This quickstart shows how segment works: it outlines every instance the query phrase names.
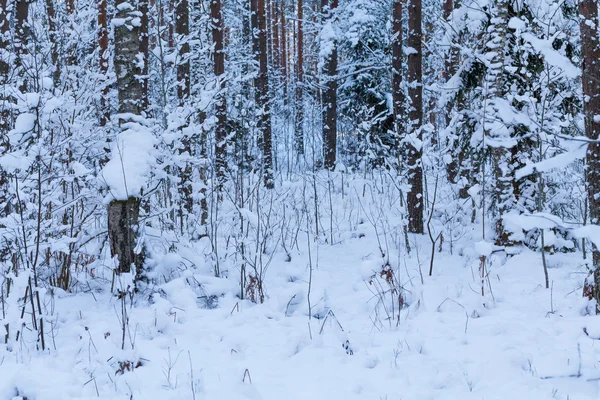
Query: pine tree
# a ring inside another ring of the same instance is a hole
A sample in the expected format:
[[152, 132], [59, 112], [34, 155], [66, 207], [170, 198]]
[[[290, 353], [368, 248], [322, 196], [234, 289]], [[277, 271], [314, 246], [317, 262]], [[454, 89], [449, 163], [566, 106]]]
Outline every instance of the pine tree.
[[[600, 161], [600, 121], [598, 117], [600, 113], [600, 42], [598, 34], [598, 3], [593, 0], [583, 0], [579, 2], [580, 20], [580, 30], [583, 62], [582, 67], [583, 94], [585, 98], [583, 105], [586, 137], [591, 141], [588, 145], [586, 156], [587, 169], [586, 176], [590, 219], [593, 224], [598, 224], [600, 220]], [[593, 244], [592, 259], [592, 275], [587, 281], [587, 292], [596, 302], [596, 313], [600, 313], [600, 250]]]
[[407, 129], [407, 136], [406, 140], [408, 177], [410, 189], [407, 195], [407, 202], [409, 218], [408, 229], [411, 233], [423, 234], [423, 192], [422, 147], [423, 99], [422, 92], [423, 88], [422, 65], [422, 5], [421, 0], [410, 0], [408, 12], [408, 40], [407, 61], [408, 69], [407, 73], [408, 93], [410, 100]]

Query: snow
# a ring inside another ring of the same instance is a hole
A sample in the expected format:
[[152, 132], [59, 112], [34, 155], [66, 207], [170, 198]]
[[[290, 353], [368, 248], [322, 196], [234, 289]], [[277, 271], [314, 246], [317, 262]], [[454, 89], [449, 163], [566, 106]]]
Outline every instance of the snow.
[[[405, 398], [410, 399], [597, 399], [600, 394], [599, 375], [600, 347], [583, 333], [584, 326], [590, 335], [600, 332], [600, 319], [580, 315], [585, 306], [578, 288], [585, 275], [576, 254], [546, 254], [552, 289], [544, 290], [541, 254], [526, 250], [508, 259], [496, 258], [494, 245], [478, 238], [479, 229], [468, 229], [451, 254], [446, 243], [436, 255], [432, 276], [419, 277], [422, 262], [429, 263], [430, 242], [426, 236], [411, 236], [412, 254], [392, 246], [387, 257], [406, 299], [398, 323], [394, 316], [388, 321], [382, 301], [391, 308], [390, 299], [376, 295], [378, 286], [387, 284], [381, 273], [384, 263], [378, 242], [394, 231], [401, 232], [399, 215], [390, 207], [382, 211], [390, 232], [377, 231], [368, 220], [381, 211], [379, 203], [348, 188], [344, 200], [335, 186], [334, 213], [345, 213], [354, 202], [353, 218], [360, 222], [354, 226], [340, 219], [343, 237], [332, 246], [320, 237], [301, 241], [298, 248], [290, 249], [292, 259], [286, 262], [281, 251], [276, 252], [265, 279], [267, 297], [264, 305], [237, 298], [239, 270], [231, 269], [228, 278], [212, 276], [210, 259], [192, 255], [212, 253], [208, 238], [197, 243], [197, 249], [152, 256], [152, 278], [160, 282], [149, 296], [140, 292], [132, 306], [127, 299], [128, 325], [124, 343], [120, 323], [121, 301], [106, 289], [89, 293], [42, 292], [43, 302], [54, 302], [53, 333], [48, 334], [49, 351], [37, 351], [29, 335], [11, 352], [0, 344], [0, 398], [11, 399], [20, 396], [38, 400], [103, 399], [233, 399], [292, 400], [317, 399], [348, 400]], [[481, 255], [488, 255], [486, 269], [493, 292], [481, 297], [477, 273]], [[534, 226], [559, 224], [555, 217], [540, 214], [524, 217], [522, 222]], [[147, 147], [141, 158], [151, 146], [134, 129], [121, 143]], [[263, 221], [255, 211], [240, 209], [246, 219]], [[117, 277], [116, 287], [127, 287], [133, 276]], [[359, 178], [351, 184], [359, 188], [366, 182]], [[312, 272], [309, 267], [308, 244], [312, 252]], [[287, 184], [281, 194], [298, 186]], [[175, 276], [165, 282], [162, 276]], [[312, 319], [308, 318], [310, 299]]]
[[154, 151], [155, 139], [151, 132], [142, 125], [135, 122], [130, 122], [123, 125], [124, 129], [111, 144], [111, 160], [106, 164], [101, 172], [101, 180], [108, 189], [108, 195], [104, 201], [108, 203], [112, 200], [125, 200], [131, 197], [138, 197], [146, 184], [148, 176], [155, 162]]

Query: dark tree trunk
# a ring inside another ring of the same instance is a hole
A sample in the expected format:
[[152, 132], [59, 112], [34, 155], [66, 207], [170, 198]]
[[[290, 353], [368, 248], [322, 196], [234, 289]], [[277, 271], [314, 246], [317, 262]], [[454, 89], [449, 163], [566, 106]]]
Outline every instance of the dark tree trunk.
[[[337, 146], [337, 74], [338, 58], [337, 43], [334, 42], [332, 48], [325, 61], [324, 68], [325, 82], [322, 96], [323, 108], [323, 120], [322, 133], [324, 149], [324, 166], [328, 169], [334, 169], [336, 164]], [[326, 22], [334, 23], [335, 18], [334, 14], [338, 4], [338, 0], [332, 0], [328, 5], [328, 0], [322, 0], [322, 6], [323, 12], [327, 12]]]
[[139, 51], [143, 57], [143, 68], [139, 71], [142, 88], [142, 101], [141, 106], [143, 111], [147, 111], [149, 104], [149, 28], [149, 0], [139, 0], [140, 25], [139, 30]]
[[[488, 90], [486, 104], [492, 104], [496, 98], [504, 98], [506, 91], [504, 75], [505, 54], [507, 43], [507, 27], [509, 18], [508, 7], [508, 0], [497, 0], [496, 5], [496, 15], [495, 22], [490, 29], [491, 37], [487, 48], [494, 53], [491, 63], [492, 67], [488, 69], [487, 83]], [[504, 147], [496, 146], [491, 149], [494, 176], [495, 180], [495, 195], [498, 218], [495, 223], [495, 245], [503, 246], [509, 244], [509, 234], [504, 228], [502, 217], [511, 207], [505, 201], [512, 196], [512, 185], [513, 179], [508, 175], [510, 151]], [[485, 136], [493, 138], [497, 134], [488, 127], [494, 122], [484, 119], [485, 124], [484, 131]], [[483, 111], [486, 118], [492, 107]]]
[[304, 155], [304, 131], [303, 127], [304, 115], [304, 102], [303, 98], [304, 84], [304, 47], [303, 38], [304, 34], [303, 29], [303, 0], [298, 0], [297, 7], [297, 14], [298, 18], [297, 27], [297, 42], [296, 46], [297, 58], [296, 66], [297, 70], [296, 95], [295, 137], [297, 154]]
[[[423, 141], [421, 128], [423, 121], [422, 76], [422, 5], [421, 0], [410, 0], [408, 14], [408, 47], [411, 49], [407, 58], [409, 88], [408, 92], [410, 100], [409, 121], [406, 132], [419, 142]], [[415, 147], [412, 138], [408, 138], [406, 145], [408, 158], [408, 178], [410, 187], [407, 197], [407, 202], [409, 218], [408, 228], [411, 233], [423, 234], [423, 201], [422, 150], [420, 146]]]
[[55, 88], [59, 87], [60, 79], [60, 75], [61, 71], [59, 59], [59, 53], [57, 37], [56, 13], [55, 11], [54, 0], [46, 0], [46, 10], [48, 22], [48, 34], [49, 40], [51, 44], [51, 55], [52, 63], [54, 67], [53, 78], [53, 83]]
[[[3, 58], [0, 61], [0, 87], [2, 87], [4, 93], [0, 99], [0, 154], [4, 154], [9, 150], [8, 133], [11, 126], [10, 120], [11, 118], [10, 109], [8, 106], [8, 101], [10, 100], [6, 95], [5, 86], [8, 82], [10, 67], [9, 63]], [[8, 4], [8, 0], [0, 0], [0, 49], [3, 51], [9, 51], [9, 43], [7, 39], [9, 34], [9, 19], [7, 6]]]
[[[143, 95], [143, 82], [138, 78], [140, 72], [137, 67], [137, 56], [140, 51], [140, 27], [131, 24], [132, 18], [137, 14], [133, 6], [129, 6], [127, 0], [116, 0], [116, 17], [127, 23], [115, 26], [114, 35], [115, 48], [114, 61], [114, 66], [117, 79], [116, 83], [118, 94], [119, 113], [141, 116], [144, 103]], [[126, 273], [131, 271], [131, 265], [135, 265], [139, 273], [143, 263], [143, 254], [135, 254], [140, 206], [140, 199], [132, 197], [125, 200], [121, 199], [111, 201], [108, 206], [108, 231], [112, 256], [118, 256], [118, 262], [117, 273]]]
[[214, 47], [214, 73], [218, 83], [219, 91], [216, 97], [216, 114], [217, 120], [215, 138], [216, 172], [219, 190], [221, 189], [225, 179], [227, 142], [226, 144], [227, 131], [226, 108], [224, 72], [225, 65], [224, 42], [224, 31], [221, 0], [211, 0], [211, 8], [212, 32]]
[[286, 29], [285, 6], [285, 1], [282, 1], [281, 4], [280, 14], [281, 22], [281, 31], [280, 48], [282, 77], [283, 93], [283, 100], [285, 106], [288, 100], [287, 90], [288, 86], [288, 66], [287, 62], [288, 52], [288, 43]]
[[24, 71], [23, 58], [27, 51], [27, 47], [29, 38], [29, 31], [30, 31], [28, 23], [29, 9], [29, 4], [27, 0], [17, 0], [16, 3], [15, 30], [15, 57], [16, 55], [15, 64], [19, 78], [19, 90], [24, 93], [27, 92], [27, 87], [28, 87], [26, 75]]
[[[100, 73], [103, 79], [107, 78], [108, 68], [108, 45], [109, 41], [108, 32], [107, 5], [107, 0], [99, 0], [98, 5], [98, 15], [97, 20], [98, 28], [99, 60], [99, 67]], [[100, 102], [100, 125], [105, 126], [109, 119], [108, 101], [107, 97], [109, 92], [109, 88], [107, 84], [103, 83], [104, 86], [102, 90]]]
[[[582, 46], [582, 55], [583, 59], [582, 68], [583, 94], [586, 99], [583, 106], [586, 137], [592, 141], [588, 145], [586, 156], [589, 214], [591, 223], [596, 224], [600, 223], [600, 200], [598, 196], [600, 192], [600, 144], [598, 140], [600, 136], [600, 122], [597, 118], [600, 113], [600, 44], [598, 36], [598, 4], [596, 0], [581, 0], [579, 5], [580, 17], [580, 30]], [[589, 295], [596, 300], [596, 313], [600, 313], [600, 251], [594, 243], [592, 252], [593, 268], [592, 275], [586, 281]]]
[[270, 110], [268, 72], [268, 46], [265, 0], [258, 0], [257, 19], [259, 29], [258, 34], [258, 43], [259, 63], [258, 86], [259, 100], [258, 104], [259, 112], [259, 133], [262, 137], [263, 157], [263, 180], [265, 187], [270, 189], [274, 187], [273, 174], [272, 151], [271, 118]]
[[403, 54], [402, 45], [402, 11], [403, 0], [395, 0], [393, 4], [392, 21], [393, 38], [392, 47], [392, 91], [395, 128], [396, 135], [400, 136], [404, 130], [403, 122], [404, 120], [404, 106], [405, 98], [402, 86], [402, 58]]
[[[180, 107], [186, 106], [190, 93], [191, 80], [190, 79], [190, 64], [189, 57], [190, 47], [188, 42], [189, 30], [189, 5], [187, 0], [178, 0], [175, 10], [175, 29], [177, 36], [177, 40], [182, 41], [179, 44], [177, 71], [177, 93]], [[186, 166], [180, 167], [180, 177], [179, 188], [182, 198], [182, 208], [190, 215], [193, 211], [192, 176], [192, 168], [189, 162], [186, 162]], [[192, 157], [195, 153], [189, 136], [184, 134], [182, 140], [182, 145], [180, 149], [180, 154], [186, 153]], [[181, 223], [183, 229], [184, 218], [181, 214]]]
[[272, 56], [271, 63], [273, 68], [279, 73], [281, 66], [280, 37], [279, 36], [280, 31], [279, 27], [280, 21], [279, 9], [277, 4], [275, 0], [270, 1], [271, 19], [270, 24], [271, 28], [270, 30], [270, 34], [272, 45]]
[[[11, 119], [11, 114], [9, 104], [11, 100], [6, 94], [5, 90], [8, 80], [10, 69], [9, 63], [3, 59], [0, 59], [0, 86], [3, 90], [3, 94], [0, 98], [0, 155], [4, 155], [11, 150], [8, 138], [8, 133], [12, 126]], [[4, 169], [0, 167], [0, 218], [6, 217], [10, 211], [9, 193], [8, 190], [9, 178], [8, 174]], [[9, 43], [7, 39], [9, 32], [9, 22], [7, 6], [8, 0], [0, 0], [0, 49], [3, 51], [8, 51]], [[0, 250], [0, 261], [5, 262], [10, 255], [10, 248], [2, 243], [2, 247]], [[3, 242], [9, 242], [9, 238], [4, 238]]]

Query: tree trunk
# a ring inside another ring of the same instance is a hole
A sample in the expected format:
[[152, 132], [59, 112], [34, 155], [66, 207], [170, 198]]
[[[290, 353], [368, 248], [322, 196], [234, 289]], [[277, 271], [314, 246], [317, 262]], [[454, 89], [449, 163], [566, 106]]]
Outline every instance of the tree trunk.
[[54, 4], [54, 0], [46, 0], [46, 10], [48, 22], [48, 34], [49, 40], [51, 44], [51, 55], [52, 63], [54, 67], [53, 76], [53, 83], [55, 88], [58, 88], [60, 81], [60, 69], [59, 54], [58, 43], [57, 38], [56, 15]]
[[[459, 172], [461, 165], [459, 158], [457, 153], [460, 141], [456, 138], [449, 140], [449, 148], [452, 152], [452, 159], [446, 166], [447, 177], [449, 182], [455, 184], [458, 182]], [[447, 84], [452, 77], [457, 73], [460, 54], [458, 48], [452, 43], [445, 60], [444, 67], [443, 80]], [[444, 0], [443, 14], [444, 20], [451, 26], [450, 16], [455, 8], [459, 6], [458, 1], [454, 2], [454, 0]], [[449, 101], [446, 107], [445, 113], [446, 111], [445, 122], [446, 128], [450, 126], [453, 105], [453, 101]], [[454, 88], [449, 88], [446, 90], [454, 90]], [[451, 135], [450, 131], [447, 135]]]
[[[487, 81], [486, 108], [484, 112], [484, 133], [486, 137], [494, 138], [497, 134], [489, 129], [494, 117], [493, 105], [495, 98], [505, 98], [505, 82], [503, 78], [507, 35], [508, 15], [508, 0], [499, 0], [496, 4], [496, 15], [495, 22], [490, 28], [491, 37], [488, 46], [493, 55], [488, 72]], [[495, 244], [501, 246], [507, 245], [510, 237], [504, 228], [502, 217], [511, 208], [505, 201], [512, 191], [512, 180], [508, 175], [509, 152], [506, 148], [499, 146], [494, 146], [491, 151], [492, 155], [493, 170], [495, 181], [495, 194], [498, 217], [495, 223]]]
[[143, 66], [140, 72], [141, 77], [140, 77], [142, 88], [142, 110], [147, 112], [149, 104], [149, 28], [149, 0], [139, 0], [138, 7], [140, 16], [139, 39], [139, 51], [143, 58]]
[[263, 151], [263, 181], [266, 188], [270, 189], [274, 187], [273, 174], [272, 151], [272, 144], [271, 121], [269, 94], [267, 47], [267, 32], [266, 17], [265, 0], [258, 0], [257, 19], [259, 29], [258, 36], [259, 67], [258, 84], [259, 101], [258, 105], [259, 111], [259, 134], [261, 134]]
[[279, 73], [281, 66], [280, 39], [279, 34], [280, 29], [279, 28], [280, 21], [279, 8], [275, 0], [270, 1], [271, 17], [271, 25], [270, 33], [272, 44], [272, 58], [271, 63], [273, 68]]
[[[141, 116], [144, 102], [143, 96], [144, 92], [143, 84], [137, 75], [141, 72], [137, 66], [137, 59], [140, 49], [140, 27], [131, 23], [133, 18], [138, 14], [127, 0], [116, 0], [116, 18], [126, 22], [122, 24], [115, 26], [114, 33], [115, 52], [114, 57], [114, 66], [117, 79], [116, 83], [118, 94], [119, 113], [127, 115]], [[112, 200], [108, 206], [108, 231], [112, 256], [118, 256], [118, 265], [116, 273], [130, 273], [132, 263], [139, 272], [143, 262], [143, 254], [134, 254], [137, 240], [137, 231], [140, 206], [140, 200], [132, 196], [126, 200]]]
[[[4, 154], [9, 150], [8, 133], [11, 126], [10, 119], [11, 119], [10, 108], [8, 103], [10, 100], [7, 95], [5, 89], [9, 78], [10, 66], [6, 59], [3, 56], [0, 60], [0, 85], [3, 89], [3, 94], [1, 98], [0, 111], [0, 154]], [[8, 0], [0, 0], [0, 49], [4, 52], [9, 52], [9, 45], [8, 38], [10, 27], [9, 29]]]
[[[421, 146], [422, 140], [423, 109], [422, 88], [422, 5], [421, 0], [410, 0], [408, 14], [408, 46], [410, 50], [407, 59], [409, 88], [408, 92], [410, 100], [409, 122], [407, 128], [409, 136], [407, 140], [408, 170], [408, 178], [410, 189], [407, 195], [407, 202], [409, 218], [408, 228], [411, 233], [423, 234], [423, 191], [422, 150]], [[415, 142], [420, 143], [415, 146]]]
[[395, 131], [396, 135], [400, 136], [404, 130], [403, 121], [404, 123], [404, 104], [405, 100], [402, 85], [402, 58], [403, 54], [402, 45], [402, 11], [403, 0], [395, 0], [393, 4], [392, 17], [393, 42], [392, 43], [392, 95], [395, 126]]
[[286, 29], [285, 6], [285, 1], [282, 1], [281, 4], [280, 14], [281, 22], [281, 37], [280, 42], [281, 68], [283, 91], [283, 101], [284, 105], [287, 105], [288, 97], [287, 93], [288, 93], [287, 87], [288, 83], [288, 67], [287, 63], [288, 53], [288, 43]]
[[[189, 30], [189, 6], [187, 0], [178, 0], [175, 10], [175, 19], [176, 24], [175, 29], [179, 43], [178, 61], [177, 68], [177, 94], [180, 107], [185, 107], [189, 98], [191, 82], [190, 77], [190, 63], [189, 58], [190, 47], [188, 42]], [[182, 208], [190, 215], [193, 211], [192, 176], [192, 168], [189, 162], [186, 162], [185, 166], [179, 168], [180, 174], [179, 188], [182, 199]], [[180, 149], [180, 154], [186, 153], [190, 156], [193, 156], [193, 148], [190, 137], [186, 134], [182, 134], [182, 145]], [[183, 214], [181, 217], [182, 230], [184, 221]]]
[[214, 47], [214, 73], [218, 83], [219, 91], [216, 97], [216, 114], [217, 120], [215, 138], [216, 172], [219, 190], [221, 189], [225, 179], [227, 143], [226, 144], [227, 131], [226, 108], [224, 71], [225, 65], [223, 21], [221, 0], [211, 0], [210, 8], [211, 10], [212, 32]]
[[[108, 44], [109, 40], [108, 33], [107, 6], [107, 0], [99, 0], [98, 5], [98, 15], [97, 19], [98, 29], [99, 61], [99, 68], [102, 79], [106, 79], [108, 71]], [[103, 81], [104, 86], [101, 93], [100, 104], [100, 125], [105, 126], [109, 119], [108, 101], [107, 97], [109, 92], [109, 86]]]
[[298, 0], [297, 7], [297, 15], [298, 19], [297, 24], [297, 43], [296, 47], [297, 53], [297, 60], [296, 65], [297, 71], [296, 94], [295, 138], [296, 148], [298, 154], [300, 155], [304, 154], [304, 131], [303, 127], [304, 115], [303, 93], [304, 87], [304, 67], [303, 18], [303, 0]]
[[[325, 84], [322, 97], [323, 105], [323, 122], [322, 131], [324, 150], [324, 167], [331, 170], [335, 169], [337, 150], [337, 90], [338, 84], [336, 79], [338, 62], [338, 56], [336, 39], [333, 41], [331, 51], [326, 57], [324, 65]], [[324, 13], [327, 12], [326, 23], [334, 24], [335, 20], [334, 14], [338, 4], [338, 0], [332, 0], [328, 5], [328, 0], [322, 0], [322, 8]]]
[[17, 0], [16, 3], [15, 32], [15, 57], [16, 55], [15, 64], [19, 78], [19, 90], [23, 93], [27, 92], [27, 88], [28, 86], [25, 71], [23, 71], [24, 66], [23, 63], [23, 56], [26, 54], [29, 36], [29, 27], [28, 23], [29, 9], [29, 4], [27, 0]]
[[[0, 58], [0, 85], [3, 89], [3, 94], [0, 100], [0, 155], [4, 155], [11, 150], [10, 143], [8, 139], [8, 133], [12, 125], [11, 121], [10, 102], [11, 100], [6, 93], [5, 89], [9, 79], [10, 65], [4, 58]], [[9, 43], [7, 39], [9, 34], [9, 21], [7, 5], [8, 0], [0, 0], [0, 49], [4, 52], [9, 51]], [[10, 211], [9, 193], [8, 189], [9, 181], [9, 175], [4, 169], [0, 167], [0, 218], [6, 217]], [[4, 244], [11, 241], [5, 237], [0, 250], [0, 261], [3, 262], [7, 260], [11, 253], [9, 245]]]
[[[600, 220], [600, 200], [598, 196], [600, 192], [600, 144], [598, 140], [600, 136], [600, 122], [597, 118], [600, 113], [600, 45], [598, 35], [598, 3], [594, 0], [581, 0], [579, 5], [580, 17], [580, 30], [582, 46], [582, 77], [584, 101], [583, 107], [586, 138], [591, 139], [586, 154], [589, 215], [592, 224], [598, 224]], [[596, 301], [596, 313], [600, 313], [600, 251], [594, 243], [592, 253], [593, 269], [592, 276], [585, 281], [588, 288], [592, 285], [591, 295]]]

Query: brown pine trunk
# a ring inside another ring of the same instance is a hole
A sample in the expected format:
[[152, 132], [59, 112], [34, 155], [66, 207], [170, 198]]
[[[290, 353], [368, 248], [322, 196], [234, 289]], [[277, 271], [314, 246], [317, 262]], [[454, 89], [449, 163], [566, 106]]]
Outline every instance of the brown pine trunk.
[[404, 119], [404, 92], [402, 86], [402, 57], [403, 53], [402, 46], [402, 11], [403, 0], [395, 0], [393, 4], [392, 17], [393, 42], [392, 43], [392, 95], [395, 126], [396, 135], [400, 136], [404, 129], [403, 123]]
[[[325, 60], [324, 73], [326, 79], [322, 96], [323, 106], [323, 124], [322, 128], [323, 132], [324, 156], [324, 167], [331, 170], [335, 168], [337, 148], [337, 89], [338, 85], [336, 80], [338, 61], [337, 43], [334, 42], [332, 50]], [[322, 0], [322, 9], [327, 12], [326, 22], [334, 22], [334, 13], [338, 4], [338, 0], [331, 0], [330, 4], [328, 0]]]
[[[460, 141], [455, 139], [451, 144], [451, 148], [453, 156], [451, 162], [446, 165], [446, 170], [449, 183], [457, 184], [459, 171], [462, 167], [461, 162], [464, 157], [462, 154], [457, 154]], [[444, 82], [448, 82], [457, 72], [460, 55], [458, 48], [452, 44], [445, 59], [443, 78]], [[459, 6], [458, 0], [444, 0], [443, 14], [444, 20], [450, 23], [450, 17], [454, 9]], [[453, 102], [449, 101], [446, 107], [445, 114], [445, 124], [447, 128], [451, 121]], [[460, 198], [465, 194], [464, 188], [461, 188]], [[461, 104], [458, 100], [456, 103], [457, 109], [461, 108]], [[449, 88], [449, 90], [454, 90], [454, 88]]]
[[[125, 5], [130, 4], [127, 0], [115, 0], [116, 17], [128, 22], [125, 24], [115, 26], [114, 33], [114, 66], [117, 79], [116, 84], [118, 93], [119, 113], [141, 116], [144, 102], [143, 95], [143, 85], [137, 76], [140, 72], [137, 66], [137, 57], [140, 50], [140, 27], [136, 26], [130, 22], [136, 10]], [[134, 196], [124, 200], [120, 199], [111, 201], [108, 206], [108, 231], [112, 256], [118, 256], [117, 274], [131, 272], [131, 266], [134, 265], [139, 273], [143, 264], [143, 254], [136, 254], [135, 250], [137, 239], [137, 231], [140, 208], [140, 200]]]
[[221, 0], [211, 0], [211, 4], [212, 34], [214, 46], [214, 73], [218, 83], [219, 91], [216, 97], [216, 114], [217, 120], [215, 138], [216, 172], [219, 190], [221, 189], [225, 179], [226, 163], [226, 138], [227, 134], [226, 127], [226, 102], [224, 92], [225, 87], [224, 74], [224, 36], [222, 10]]
[[[422, 133], [421, 129], [423, 121], [422, 80], [422, 7], [421, 0], [410, 0], [408, 14], [408, 46], [410, 50], [407, 59], [409, 88], [408, 93], [410, 99], [409, 122], [406, 131], [420, 142], [422, 141]], [[423, 203], [422, 148], [414, 146], [410, 137], [407, 142], [408, 168], [408, 178], [410, 189], [407, 195], [407, 202], [409, 218], [408, 228], [411, 233], [423, 234]]]
[[[586, 138], [590, 139], [586, 155], [589, 214], [591, 221], [597, 224], [600, 219], [600, 200], [598, 196], [600, 192], [600, 144], [598, 140], [600, 136], [600, 121], [596, 120], [600, 112], [600, 44], [598, 38], [598, 3], [594, 0], [581, 0], [579, 5], [580, 17], [580, 30], [583, 60], [582, 67], [583, 94], [586, 99], [583, 106]], [[593, 268], [592, 276], [586, 280], [586, 285], [590, 291], [591, 297], [596, 300], [596, 313], [600, 313], [600, 252], [597, 245], [593, 244], [592, 254]]]
[[26, 48], [28, 44], [29, 34], [28, 15], [29, 17], [29, 4], [27, 0], [17, 0], [16, 3], [15, 30], [15, 53], [16, 57], [15, 64], [17, 68], [20, 82], [19, 85], [20, 92], [26, 93], [28, 85], [25, 72], [22, 70], [23, 66], [23, 57], [26, 53]]
[[281, 66], [282, 74], [283, 96], [283, 100], [285, 106], [288, 99], [287, 97], [288, 71], [287, 59], [288, 55], [288, 42], [286, 34], [285, 2], [286, 1], [282, 1], [281, 4], [280, 14], [281, 22], [281, 35], [280, 44]]
[[139, 5], [140, 20], [139, 35], [139, 51], [143, 57], [143, 67], [140, 72], [142, 89], [142, 111], [147, 112], [149, 104], [149, 48], [149, 0], [140, 0]]
[[[76, 50], [77, 46], [73, 45], [72, 48], [68, 49], [68, 54], [66, 58], [66, 62], [68, 66], [75, 64], [77, 60]], [[66, 6], [67, 17], [73, 16], [76, 12], [76, 5], [75, 0], [66, 0], [65, 4]], [[69, 20], [70, 29], [73, 30], [72, 19]]]
[[270, 1], [271, 17], [271, 27], [272, 49], [272, 60], [271, 64], [276, 71], [279, 72], [281, 66], [280, 49], [279, 25], [280, 23], [279, 9], [275, 0]]
[[271, 117], [270, 110], [268, 72], [268, 43], [266, 17], [265, 0], [258, 0], [257, 7], [257, 20], [259, 29], [258, 36], [259, 69], [258, 82], [259, 104], [258, 102], [259, 114], [259, 134], [261, 134], [263, 151], [263, 181], [266, 188], [270, 189], [274, 187], [273, 174], [272, 151]]
[[54, 67], [53, 78], [54, 87], [57, 88], [59, 84], [60, 80], [60, 68], [58, 48], [56, 25], [56, 14], [53, 0], [46, 0], [46, 9], [48, 24], [48, 34], [49, 40], [51, 44], [51, 56], [53, 67]]
[[297, 56], [296, 69], [297, 67], [296, 98], [295, 134], [296, 149], [298, 154], [300, 155], [304, 154], [304, 132], [303, 128], [304, 114], [303, 94], [304, 76], [304, 67], [303, 18], [303, 0], [298, 0], [297, 7], [297, 15], [298, 19], [297, 26], [297, 45], [296, 43]]
[[[0, 98], [0, 155], [4, 155], [10, 151], [10, 142], [8, 139], [8, 132], [11, 127], [11, 116], [9, 104], [10, 99], [7, 95], [5, 90], [8, 80], [10, 69], [9, 63], [5, 59], [0, 59], [0, 86], [3, 94]], [[9, 43], [6, 39], [9, 33], [9, 20], [7, 6], [8, 0], [0, 0], [0, 49], [3, 51], [8, 51]], [[6, 171], [0, 167], [0, 204], [4, 204], [4, 207], [0, 208], [0, 218], [4, 218], [8, 215], [10, 208], [8, 198], [9, 195], [8, 190], [9, 177]], [[0, 251], [0, 261], [4, 261], [9, 257], [10, 251], [9, 246], [4, 246]]]
[[[505, 59], [505, 52], [507, 44], [507, 26], [509, 18], [509, 0], [499, 0], [495, 3], [497, 8], [495, 22], [491, 29], [491, 38], [488, 47], [494, 53], [488, 73], [487, 82], [488, 91], [486, 101], [487, 108], [484, 112], [485, 121], [484, 132], [485, 136], [494, 138], [495, 134], [489, 127], [494, 122], [488, 116], [493, 109], [490, 105], [497, 98], [504, 98], [506, 92], [505, 79], [503, 79]], [[511, 150], [498, 146], [491, 149], [495, 184], [495, 193], [498, 216], [495, 223], [495, 244], [501, 246], [510, 244], [509, 234], [504, 228], [502, 217], [509, 209], [509, 205], [505, 204], [503, 197], [512, 194], [512, 178], [506, 175]]]
[[[104, 80], [107, 76], [108, 70], [108, 44], [109, 40], [108, 33], [107, 6], [107, 0], [99, 0], [98, 5], [98, 18], [97, 16], [98, 32], [99, 58], [99, 66], [100, 74]], [[105, 126], [109, 119], [108, 100], [107, 98], [109, 90], [109, 86], [105, 84], [101, 94], [100, 105], [100, 125]]]
[[[184, 107], [189, 97], [191, 84], [190, 75], [190, 63], [188, 58], [190, 50], [188, 41], [189, 31], [189, 6], [187, 0], [179, 0], [176, 5], [175, 12], [175, 20], [176, 24], [175, 29], [178, 40], [184, 40], [179, 45], [179, 58], [177, 66], [177, 93], [179, 102], [179, 106]], [[180, 168], [180, 177], [179, 188], [182, 198], [182, 208], [189, 214], [193, 212], [192, 179], [192, 169], [190, 163], [186, 161], [186, 165]], [[189, 135], [183, 135], [182, 144], [179, 154], [186, 153], [193, 157], [193, 149]], [[182, 231], [183, 229], [183, 214], [181, 217]]]

